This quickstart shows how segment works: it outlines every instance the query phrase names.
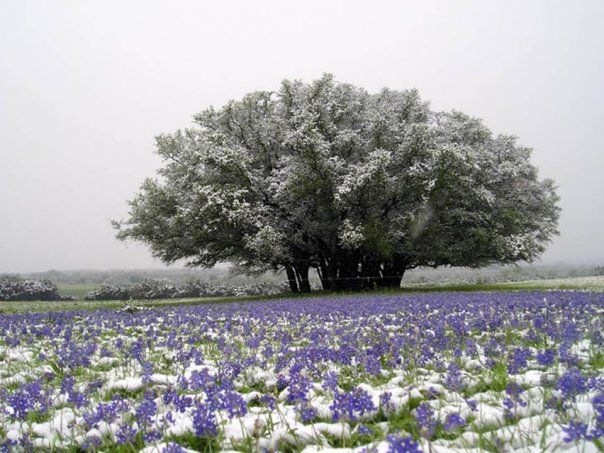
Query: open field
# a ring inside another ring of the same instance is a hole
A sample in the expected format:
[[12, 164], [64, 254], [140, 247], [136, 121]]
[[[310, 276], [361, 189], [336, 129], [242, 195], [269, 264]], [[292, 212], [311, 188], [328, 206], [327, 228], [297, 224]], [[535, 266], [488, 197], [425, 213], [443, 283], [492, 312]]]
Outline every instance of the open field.
[[102, 286], [99, 284], [78, 283], [74, 284], [62, 283], [57, 285], [60, 294], [66, 296], [71, 296], [75, 297], [79, 299], [83, 299], [88, 293]]
[[520, 291], [531, 290], [581, 290], [604, 291], [604, 276], [591, 276], [587, 277], [582, 277], [551, 279], [535, 280], [512, 282], [505, 282], [486, 284], [462, 284], [450, 283], [436, 284], [432, 283], [420, 284], [403, 285], [403, 290], [410, 291], [418, 290], [419, 291], [503, 291], [516, 290]]
[[601, 451], [604, 426], [604, 293], [582, 291], [458, 292], [367, 294], [225, 303], [195, 300], [151, 302], [153, 309], [103, 310], [0, 314], [0, 407], [0, 447], [42, 450], [142, 451], [302, 451], [312, 453], [324, 448], [343, 448], [342, 452], [385, 451], [560, 451], [569, 448], [587, 452]]
[[67, 301], [6, 301], [0, 302], [0, 314], [5, 313], [27, 313], [57, 311], [89, 310], [102, 309], [120, 309], [133, 304], [140, 307], [158, 307], [172, 305], [193, 305], [213, 303], [242, 301], [249, 300], [258, 300], [259, 297], [219, 297], [174, 299], [144, 300], [128, 301], [119, 301], [115, 300], [107, 301], [89, 301], [85, 300]]

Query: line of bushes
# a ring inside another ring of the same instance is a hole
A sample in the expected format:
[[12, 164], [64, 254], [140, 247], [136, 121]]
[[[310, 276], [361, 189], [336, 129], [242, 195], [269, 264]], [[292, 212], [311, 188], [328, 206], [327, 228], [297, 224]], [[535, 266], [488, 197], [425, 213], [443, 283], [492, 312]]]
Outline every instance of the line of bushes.
[[130, 286], [120, 285], [105, 285], [85, 295], [85, 300], [140, 300], [206, 297], [273, 295], [285, 293], [288, 289], [286, 283], [255, 283], [238, 285], [213, 283], [198, 281], [192, 281], [184, 283], [170, 283], [151, 280], [147, 280]]
[[47, 280], [37, 280], [25, 279], [15, 276], [4, 275], [0, 277], [0, 301], [30, 301], [37, 300], [48, 301], [71, 300], [71, 297], [61, 296], [56, 285]]

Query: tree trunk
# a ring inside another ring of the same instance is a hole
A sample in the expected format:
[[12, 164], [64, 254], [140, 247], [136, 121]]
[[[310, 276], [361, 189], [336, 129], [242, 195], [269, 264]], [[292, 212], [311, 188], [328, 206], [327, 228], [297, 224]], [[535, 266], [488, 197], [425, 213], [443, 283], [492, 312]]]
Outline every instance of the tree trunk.
[[383, 277], [378, 280], [378, 286], [382, 288], [400, 288], [401, 283], [403, 275], [401, 273], [400, 275], [392, 276], [387, 276]]
[[399, 256], [395, 256], [390, 262], [384, 263], [382, 274], [382, 278], [378, 279], [378, 286], [384, 288], [400, 288], [401, 281], [404, 274], [406, 270], [407, 263], [403, 257]]
[[296, 275], [293, 267], [289, 266], [285, 266], [286, 273], [291, 293], [298, 293], [300, 292], [298, 286], [296, 278]]
[[317, 269], [321, 282], [323, 290], [328, 291], [332, 290], [332, 278], [329, 269], [327, 261], [323, 258], [319, 261], [319, 268]]
[[379, 286], [379, 281], [381, 277], [381, 263], [369, 256], [365, 256], [362, 261], [363, 289], [368, 290], [372, 290]]
[[342, 254], [338, 263], [338, 273], [335, 281], [336, 285], [336, 289], [340, 290], [349, 291], [358, 290], [362, 288], [363, 282], [359, 275], [359, 264], [358, 257], [353, 254]]
[[303, 293], [307, 293], [311, 292], [311, 289], [309, 279], [309, 265], [305, 263], [295, 265], [296, 276], [298, 281], [299, 292]]

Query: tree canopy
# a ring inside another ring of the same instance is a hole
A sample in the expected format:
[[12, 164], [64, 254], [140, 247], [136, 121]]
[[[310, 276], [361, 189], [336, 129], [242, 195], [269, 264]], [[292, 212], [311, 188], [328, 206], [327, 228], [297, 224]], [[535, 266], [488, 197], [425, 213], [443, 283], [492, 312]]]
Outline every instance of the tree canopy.
[[338, 83], [328, 74], [311, 83], [285, 80], [277, 92], [257, 91], [217, 109], [209, 108], [194, 116], [194, 127], [157, 137], [157, 152], [165, 161], [156, 178], [146, 180], [130, 204], [129, 218], [115, 223], [118, 238], [139, 240], [149, 245], [153, 255], [168, 263], [186, 259], [187, 265], [209, 267], [219, 262], [230, 262], [247, 272], [285, 270], [292, 291], [309, 291], [309, 268], [316, 269], [325, 290], [398, 287], [405, 271], [420, 266], [477, 266], [535, 260], [557, 232], [558, 199], [552, 179], [539, 180], [537, 169], [530, 162], [531, 149], [519, 145], [514, 136], [494, 135], [480, 120], [459, 112], [434, 112], [415, 90], [399, 91], [384, 89], [374, 95], [350, 84]]

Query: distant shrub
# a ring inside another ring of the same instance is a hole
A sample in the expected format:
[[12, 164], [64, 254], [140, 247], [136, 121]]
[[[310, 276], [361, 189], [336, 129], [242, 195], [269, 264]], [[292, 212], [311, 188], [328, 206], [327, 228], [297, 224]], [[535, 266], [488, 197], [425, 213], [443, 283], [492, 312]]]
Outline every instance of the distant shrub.
[[131, 298], [129, 288], [121, 286], [113, 285], [104, 285], [97, 289], [92, 291], [88, 293], [85, 297], [86, 300], [127, 300]]
[[47, 280], [28, 280], [13, 276], [0, 276], [0, 301], [28, 301], [39, 300], [46, 301], [65, 300], [59, 293], [56, 285]]
[[285, 293], [289, 287], [284, 283], [255, 283], [238, 285], [210, 283], [198, 281], [192, 281], [184, 283], [176, 283], [146, 280], [130, 286], [106, 285], [87, 294], [85, 300], [126, 300], [131, 299], [144, 300], [201, 297], [212, 297], [270, 295]]
[[594, 275], [597, 276], [604, 276], [604, 265], [602, 266], [596, 266], [594, 269]]

